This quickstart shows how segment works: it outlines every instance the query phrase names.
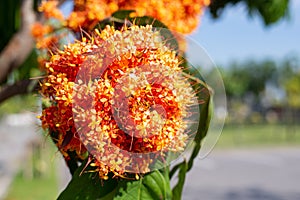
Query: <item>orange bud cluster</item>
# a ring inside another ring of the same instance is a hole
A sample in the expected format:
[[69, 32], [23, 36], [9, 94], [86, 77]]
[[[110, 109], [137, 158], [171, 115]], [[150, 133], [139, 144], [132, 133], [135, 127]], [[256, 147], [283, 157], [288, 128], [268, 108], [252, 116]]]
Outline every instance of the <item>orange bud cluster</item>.
[[63, 20], [64, 18], [63, 14], [62, 13], [58, 8], [58, 6], [59, 2], [56, 0], [51, 0], [49, 1], [43, 1], [39, 8], [39, 11], [42, 12], [47, 19], [51, 18], [55, 18], [59, 20]]
[[136, 11], [136, 16], [143, 16], [147, 15], [157, 19], [166, 24], [170, 30], [185, 34], [191, 33], [196, 28], [199, 23], [199, 19], [203, 12], [205, 8], [210, 4], [210, 0], [160, 0], [161, 1], [153, 0], [148, 1], [138, 0], [130, 0], [120, 5], [120, 9], [132, 9]]
[[44, 49], [50, 50], [57, 46], [59, 39], [57, 36], [58, 35], [53, 34], [54, 29], [53, 28], [51, 25], [44, 25], [38, 22], [34, 24], [33, 24], [31, 28], [31, 33], [35, 39], [36, 41], [36, 48], [41, 50]]
[[[204, 9], [210, 4], [210, 0], [172, 0], [174, 1], [166, 0], [150, 0], [148, 1], [140, 0], [80, 0], [74, 0], [74, 10], [68, 17], [66, 20], [66, 25], [73, 30], [78, 31], [82, 28], [88, 30], [92, 30], [99, 21], [111, 16], [111, 14], [119, 10], [135, 10], [134, 16], [150, 16], [161, 21], [167, 25], [172, 31], [176, 31], [183, 34], [191, 33], [197, 26], [199, 22], [199, 17], [203, 12]], [[62, 15], [56, 6], [58, 5], [57, 1], [46, 1], [41, 5], [40, 10], [44, 12], [46, 18], [53, 17], [57, 19], [64, 20]]]

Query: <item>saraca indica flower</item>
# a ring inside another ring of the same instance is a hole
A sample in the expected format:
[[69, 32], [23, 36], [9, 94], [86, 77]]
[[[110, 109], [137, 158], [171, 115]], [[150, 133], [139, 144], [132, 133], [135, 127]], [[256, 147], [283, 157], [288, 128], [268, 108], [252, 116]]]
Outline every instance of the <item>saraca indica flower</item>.
[[171, 154], [179, 155], [183, 152], [193, 134], [188, 131], [193, 122], [192, 117], [197, 100], [195, 92], [184, 72], [176, 52], [169, 48], [167, 41], [162, 40], [160, 32], [149, 25], [145, 26], [124, 27], [120, 30], [116, 30], [112, 27], [108, 26], [100, 32], [96, 29], [93, 35], [69, 45], [62, 51], [58, 51], [46, 65], [47, 76], [41, 84], [41, 94], [50, 102], [50, 106], [43, 110], [41, 117], [43, 127], [56, 134], [57, 146], [64, 155], [69, 151], [75, 151], [79, 156], [88, 151], [95, 160], [94, 164], [99, 172], [100, 177], [106, 179], [109, 172], [113, 172], [116, 176], [121, 176], [127, 173], [146, 173], [167, 162]]
[[[134, 10], [133, 16], [150, 16], [161, 21], [167, 25], [172, 31], [176, 31], [183, 34], [191, 33], [196, 28], [199, 23], [199, 19], [206, 7], [210, 4], [210, 0], [172, 0], [174, 1], [166, 0], [149, 0], [147, 1], [141, 0], [74, 0], [74, 8], [70, 15], [67, 18], [65, 22], [66, 26], [73, 30], [78, 31], [82, 28], [88, 30], [92, 29], [102, 20], [108, 17], [113, 13], [119, 10]], [[46, 18], [52, 17], [63, 21], [62, 19], [62, 15], [57, 7], [58, 1], [56, 0], [44, 1], [39, 10], [43, 12]]]

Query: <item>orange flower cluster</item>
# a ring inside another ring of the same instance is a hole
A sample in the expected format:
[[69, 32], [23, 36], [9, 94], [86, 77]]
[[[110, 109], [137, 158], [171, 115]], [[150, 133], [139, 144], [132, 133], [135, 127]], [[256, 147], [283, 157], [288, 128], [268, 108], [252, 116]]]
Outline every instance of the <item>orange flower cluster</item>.
[[36, 48], [41, 50], [46, 49], [46, 50], [50, 50], [54, 48], [57, 48], [57, 45], [59, 41], [59, 37], [53, 33], [54, 31], [53, 26], [49, 25], [44, 25], [38, 22], [34, 24], [33, 24], [31, 28], [31, 32], [36, 41]]
[[[76, 31], [77, 31], [81, 28], [90, 30], [93, 29], [98, 22], [110, 16], [114, 12], [120, 10], [135, 10], [134, 16], [150, 16], [161, 21], [167, 25], [170, 30], [185, 34], [191, 33], [197, 26], [199, 22], [199, 17], [203, 12], [204, 8], [210, 4], [210, 0], [172, 0], [174, 1], [166, 0], [151, 0], [147, 1], [141, 0], [91, 0], [74, 0], [74, 10], [66, 20], [66, 26]], [[62, 15], [54, 5], [57, 5], [57, 1], [50, 1], [43, 3], [40, 10], [44, 12], [46, 17], [53, 17], [58, 19], [62, 19]]]
[[73, 119], [72, 104], [72, 93], [74, 81], [80, 65], [83, 63], [86, 57], [83, 55], [86, 51], [86, 45], [83, 43], [76, 43], [66, 47], [64, 51], [59, 51], [59, 55], [53, 55], [50, 61], [46, 63], [44, 67], [46, 71], [47, 76], [41, 84], [41, 90], [40, 92], [46, 100], [50, 102], [50, 106], [44, 109], [40, 118], [42, 122], [42, 127], [49, 130], [49, 134], [54, 139], [57, 146], [66, 159], [68, 159], [67, 151], [75, 151], [79, 157], [87, 151], [79, 138]]
[[[38, 61], [42, 67], [49, 58], [49, 54], [54, 51], [56, 51], [59, 46], [61, 41], [60, 41], [65, 35], [63, 32], [57, 33], [57, 28], [61, 28], [63, 26], [64, 22], [64, 17], [62, 13], [58, 8], [58, 1], [54, 0], [55, 1], [43, 1], [38, 9], [41, 13], [42, 11], [46, 20], [48, 20], [47, 23], [43, 23], [39, 22], [34, 23], [31, 28], [31, 33], [34, 38], [36, 42], [36, 47], [39, 51], [39, 54]], [[50, 19], [54, 19], [52, 18], [56, 19], [55, 23], [57, 24], [55, 26], [53, 23], [49, 23]]]
[[48, 1], [43, 1], [39, 8], [39, 11], [43, 13], [46, 18], [47, 19], [51, 18], [55, 18], [59, 20], [63, 20], [64, 18], [63, 14], [62, 13], [58, 8], [58, 3], [60, 3], [56, 0], [52, 0]]
[[89, 40], [85, 38], [80, 42], [78, 41], [65, 47], [64, 51], [59, 51], [57, 55], [53, 55], [50, 61], [46, 65], [47, 77], [41, 84], [43, 96], [51, 102], [51, 106], [43, 110], [41, 117], [43, 127], [58, 134], [57, 145], [63, 153], [70, 150], [82, 154], [86, 148], [96, 161], [94, 164], [99, 172], [100, 177], [106, 179], [109, 172], [113, 172], [117, 176], [122, 175], [127, 172], [134, 173], [145, 173], [150, 171], [158, 161], [164, 162], [170, 152], [182, 153], [188, 141], [189, 135], [186, 130], [189, 124], [190, 107], [197, 102], [195, 93], [186, 77], [184, 77], [176, 53], [167, 47], [166, 42], [162, 40], [159, 32], [153, 30], [151, 26], [141, 27], [137, 26], [125, 27], [119, 31], [108, 25], [101, 33], [96, 30], [93, 37]]
[[196, 28], [199, 23], [199, 18], [205, 8], [210, 4], [210, 0], [159, 0], [161, 1], [153, 0], [146, 1], [140, 0], [128, 0], [130, 1], [125, 1], [119, 4], [119, 9], [131, 9], [136, 11], [136, 16], [143, 16], [147, 15], [157, 19], [166, 24], [170, 30], [185, 34], [191, 33]]

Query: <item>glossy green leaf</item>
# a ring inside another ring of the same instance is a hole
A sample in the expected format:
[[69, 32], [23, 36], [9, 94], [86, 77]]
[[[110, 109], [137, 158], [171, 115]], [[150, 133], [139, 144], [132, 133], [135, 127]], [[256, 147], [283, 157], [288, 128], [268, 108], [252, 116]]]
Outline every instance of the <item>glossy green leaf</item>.
[[210, 123], [211, 117], [213, 110], [212, 98], [209, 93], [210, 93], [208, 88], [203, 92], [206, 93], [207, 93], [207, 98], [204, 104], [200, 105], [200, 119], [197, 133], [194, 139], [194, 143], [195, 145], [191, 156], [188, 162], [188, 171], [192, 168], [194, 160], [197, 156], [199, 153], [201, 147], [201, 143], [202, 139], [206, 136]]
[[168, 176], [164, 176], [164, 174], [158, 170], [156, 170], [135, 181], [128, 181], [124, 180], [120, 181], [118, 192], [116, 194], [114, 200], [166, 200], [171, 199], [171, 191]]
[[185, 160], [179, 165], [179, 167], [178, 180], [176, 185], [174, 187], [172, 191], [173, 192], [173, 196], [172, 200], [181, 200], [181, 199], [183, 188], [185, 181], [186, 174], [188, 167], [188, 166]]
[[109, 178], [107, 181], [101, 180], [96, 172], [90, 172], [94, 169], [89, 166], [85, 168], [87, 161], [87, 159], [76, 171], [66, 189], [62, 192], [58, 198], [58, 200], [95, 200], [97, 199], [102, 200], [106, 200], [110, 199], [114, 195], [114, 191], [117, 187], [118, 183], [116, 179]]
[[130, 14], [136, 11], [132, 10], [120, 10], [115, 12], [112, 14], [112, 17], [120, 19], [128, 19], [130, 18]]

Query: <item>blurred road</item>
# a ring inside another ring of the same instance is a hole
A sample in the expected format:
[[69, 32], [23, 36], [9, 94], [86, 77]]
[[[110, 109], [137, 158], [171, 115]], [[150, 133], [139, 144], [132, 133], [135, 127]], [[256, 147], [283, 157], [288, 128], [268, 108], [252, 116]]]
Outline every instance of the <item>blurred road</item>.
[[191, 172], [188, 174], [183, 196], [183, 200], [300, 200], [300, 148], [294, 148], [259, 149], [237, 150], [216, 150], [204, 160], [198, 160]]
[[0, 184], [0, 200], [4, 198], [10, 185], [14, 178], [16, 174], [22, 167], [26, 167], [24, 164], [30, 155], [31, 151], [31, 146], [35, 141], [40, 138], [39, 132], [35, 131], [36, 127], [35, 128], [34, 122], [36, 119], [34, 115], [29, 113], [24, 113], [26, 114], [10, 115], [0, 121]]

